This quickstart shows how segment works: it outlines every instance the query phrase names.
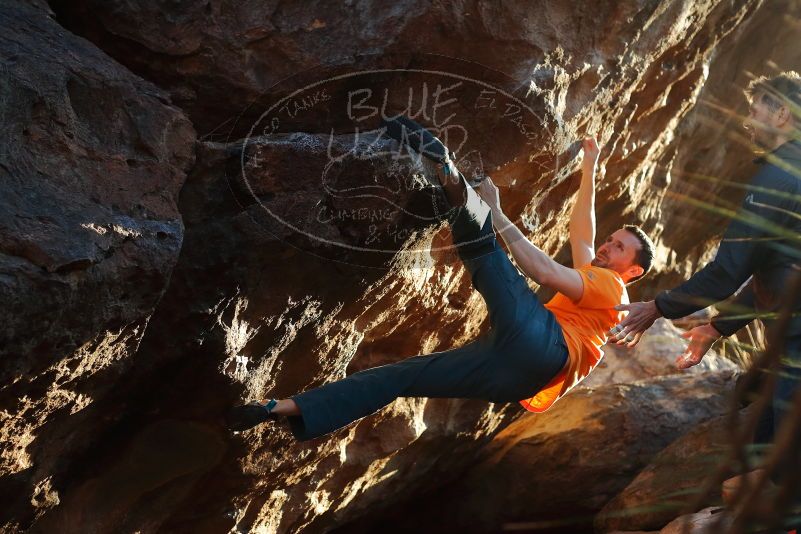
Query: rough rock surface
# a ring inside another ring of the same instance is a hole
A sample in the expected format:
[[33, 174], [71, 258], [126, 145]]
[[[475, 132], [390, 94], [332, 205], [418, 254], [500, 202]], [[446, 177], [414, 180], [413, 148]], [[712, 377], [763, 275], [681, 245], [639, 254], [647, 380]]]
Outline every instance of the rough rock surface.
[[[408, 0], [391, 5], [361, 0], [345, 7], [317, 1], [302, 6], [284, 2], [239, 2], [224, 0], [203, 3], [179, 2], [157, 7], [144, 2], [86, 0], [81, 2], [56, 0], [51, 3], [65, 25], [92, 40], [133, 71], [162, 82], [189, 113], [201, 133], [236, 131], [241, 118], [254, 111], [247, 106], [275, 96], [277, 82], [323, 65], [354, 65], [354, 56], [372, 56], [380, 67], [382, 60], [394, 54], [411, 54], [410, 66], [425, 52], [470, 60], [505, 73], [525, 86], [530, 78], [541, 91], [555, 89], [549, 97], [567, 121], [590, 104], [595, 114], [611, 103], [613, 117], [630, 105], [625, 121], [653, 113], [658, 123], [662, 106], [662, 97], [684, 98], [702, 78], [694, 63], [724, 31], [737, 22], [756, 3], [722, 1], [661, 3], [631, 0], [599, 7], [589, 4], [507, 2], [501, 6], [474, 1], [460, 3]], [[646, 76], [659, 76], [665, 82], [653, 93], [636, 82]], [[649, 95], [633, 101], [619, 90], [626, 86]], [[607, 92], [599, 101], [597, 92]]]
[[[260, 428], [231, 443], [225, 462], [208, 442], [224, 444], [231, 441], [219, 426], [190, 424], [186, 418], [213, 423], [218, 414], [241, 399], [290, 394], [354, 370], [355, 364], [375, 365], [415, 354], [423, 337], [426, 352], [462, 343], [481, 329], [481, 297], [466, 290], [463, 271], [445, 263], [436, 269], [427, 252], [410, 253], [391, 271], [354, 267], [352, 263], [339, 268], [328, 259], [309, 256], [278, 239], [275, 233], [284, 232], [247, 193], [238, 172], [240, 145], [202, 144], [198, 151], [198, 161], [181, 194], [180, 207], [187, 227], [182, 252], [167, 291], [140, 347], [138, 363], [117, 390], [118, 410], [127, 416], [116, 427], [133, 450], [127, 454], [163, 467], [147, 473], [142, 483], [109, 495], [107, 488], [124, 474], [131, 476], [131, 464], [114, 453], [101, 456], [73, 491], [81, 497], [65, 500], [41, 525], [80, 520], [84, 528], [103, 530], [152, 523], [184, 499], [192, 505], [174, 512], [170, 522], [202, 530], [229, 514], [244, 532], [259, 525], [282, 529], [313, 528], [352, 518], [388, 493], [419, 491], [433, 473], [458, 468], [510, 418], [513, 411], [481, 402], [402, 399], [378, 417], [308, 444], [296, 444], [286, 429]], [[290, 158], [311, 167], [328, 157], [326, 145], [305, 136], [307, 151], [300, 154], [296, 137], [251, 145], [251, 157], [267, 163], [249, 174], [249, 186], [260, 196], [266, 189], [292, 183], [297, 167], [277, 164]], [[163, 457], [179, 456], [178, 451], [149, 436], [161, 436], [165, 419], [175, 426], [175, 447], [200, 450], [197, 456], [167, 469]], [[219, 484], [246, 489], [247, 499], [220, 500]], [[375, 167], [352, 165], [349, 179], [365, 182]], [[430, 333], [419, 317], [456, 326]], [[350, 223], [333, 221], [326, 233], [345, 235]], [[276, 203], [275, 210], [288, 207], [279, 194], [264, 201]], [[170, 489], [146, 499], [146, 490], [166, 485]], [[388, 317], [393, 309], [406, 309], [403, 322]], [[352, 148], [343, 137], [337, 144], [344, 152]], [[196, 484], [200, 475], [216, 484]], [[364, 344], [364, 335], [375, 336], [375, 343]], [[375, 165], [394, 165], [388, 158]], [[416, 168], [408, 166], [404, 173], [415, 174]], [[439, 309], [441, 301], [453, 304]], [[125, 519], [118, 514], [129, 508]]]
[[[474, 532], [496, 532], [508, 527], [533, 529], [535, 524], [546, 525], [550, 520], [581, 532], [587, 530], [594, 514], [599, 510], [669, 443], [703, 421], [723, 414], [728, 407], [727, 393], [734, 385], [734, 376], [729, 370], [689, 376], [668, 376], [630, 384], [612, 384], [592, 390], [585, 389], [572, 392], [544, 414], [522, 416], [500, 432], [483, 452], [482, 460], [455, 482], [406, 505], [429, 518], [426, 527], [430, 532], [456, 532], [468, 529]], [[415, 520], [392, 515], [385, 520], [377, 519], [372, 528], [396, 526], [411, 528]]]
[[[577, 177], [570, 167], [555, 173], [569, 144], [588, 131], [594, 131], [608, 147], [602, 158], [606, 176], [599, 191], [600, 234], [615, 229], [622, 217], [643, 223], [658, 236], [671, 225], [672, 214], [687, 220], [695, 211], [660, 210], [666, 187], [682, 192], [687, 188], [671, 178], [671, 173], [682, 172], [674, 140], [682, 118], [695, 102], [708, 74], [706, 67], [717, 42], [755, 11], [758, 1], [661, 2], [630, 0], [607, 5], [515, 2], [493, 7], [479, 2], [455, 3], [402, 2], [393, 4], [355, 3], [348, 10], [317, 3], [301, 8], [289, 4], [216, 1], [203, 4], [178, 3], [158, 7], [167, 11], [155, 18], [146, 3], [87, 0], [80, 2], [52, 2], [64, 25], [92, 40], [132, 70], [168, 86], [202, 132], [216, 139], [235, 139], [247, 133], [260, 113], [289, 87], [272, 88], [277, 81], [301, 72], [292, 89], [331, 73], [322, 66], [334, 62], [333, 73], [362, 66], [353, 55], [365, 54], [385, 67], [397, 67], [392, 54], [408, 55], [400, 67], [434, 64], [438, 69], [449, 67], [422, 52], [477, 62], [488, 67], [482, 71], [494, 84], [520, 98], [540, 115], [543, 123], [532, 147], [493, 132], [483, 121], [470, 129], [471, 138], [485, 138], [483, 156], [495, 159], [495, 181], [512, 191], [506, 207], [533, 226], [540, 220], [539, 238], [551, 251], [564, 243], [564, 234], [553, 226], [565, 216], [564, 196], [575, 189]], [[711, 242], [683, 241], [694, 234], [671, 235], [672, 248], [660, 251], [676, 274], [684, 274], [708, 251]], [[331, 109], [322, 107], [299, 126], [302, 131], [326, 131], [331, 125]], [[724, 91], [728, 102], [740, 103], [738, 90]], [[699, 196], [700, 200], [715, 200], [717, 191]], [[493, 155], [500, 149], [511, 154], [503, 159]], [[489, 70], [506, 74], [497, 79]], [[681, 258], [668, 256], [681, 249]]]
[[165, 92], [130, 73], [86, 41], [66, 32], [40, 9], [23, 2], [5, 1], [0, 16], [0, 317], [0, 492], [3, 502], [0, 522], [8, 527], [27, 522], [33, 515], [59, 503], [56, 488], [68, 482], [73, 465], [115, 416], [98, 406], [129, 367], [148, 321], [166, 287], [181, 246], [183, 227], [175, 201], [192, 161], [195, 133], [189, 120], [171, 104]]
[[[727, 429], [727, 416], [705, 422], [679, 438], [654, 457], [653, 461], [619, 494], [607, 503], [595, 519], [596, 529], [602, 532], [613, 530], [637, 530], [660, 529], [674, 519], [694, 490], [700, 487], [705, 478], [714, 473], [726, 454], [726, 445], [729, 439]], [[714, 494], [708, 505], [722, 505], [720, 494]]]
[[788, 44], [798, 39], [801, 7], [796, 0], [778, 0], [764, 3], [746, 23], [739, 26], [730, 36], [726, 46], [718, 47], [708, 67], [706, 82], [699, 94], [697, 107], [675, 131], [671, 144], [665, 151], [659, 165], [669, 191], [661, 208], [671, 215], [658, 228], [660, 242], [669, 250], [682, 250], [682, 254], [670, 253], [660, 272], [660, 281], [648, 290], [648, 295], [661, 287], [671, 287], [686, 277], [687, 270], [696, 271], [698, 263], [710, 258], [728, 222], [726, 213], [699, 206], [699, 211], [688, 209], [687, 198], [730, 209], [738, 206], [744, 195], [743, 189], [736, 187], [753, 175], [753, 155], [747, 144], [742, 122], [748, 111], [748, 103], [741, 92], [755, 76], [772, 75], [785, 70], [801, 71], [801, 49]]
[[[353, 211], [373, 205], [325, 191], [309, 132], [346, 134], [347, 123], [310, 103], [309, 113], [269, 140], [237, 143], [259, 115], [249, 111], [285, 94], [287, 86], [269, 90], [282, 76], [357, 52], [367, 52], [379, 64], [395, 68], [393, 53], [406, 54], [406, 66], [426, 63], [421, 49], [488, 65], [485, 78], [538, 113], [543, 124], [530, 145], [499, 122], [465, 122], [500, 186], [505, 207], [545, 250], [567, 260], [565, 223], [579, 175], [569, 145], [587, 132], [597, 132], [605, 145], [598, 199], [600, 235], [626, 222], [639, 222], [660, 237], [659, 260], [671, 277], [685, 276], [710, 252], [712, 227], [669, 233], [702, 213], [666, 203], [666, 189], [682, 191], [687, 177], [680, 170], [701, 131], [683, 127], [709, 76], [740, 76], [739, 65], [707, 69], [716, 47], [752, 16], [760, 1], [722, 0], [662, 2], [643, 0], [592, 4], [508, 2], [498, 9], [485, 3], [356, 2], [340, 13], [322, 2], [298, 7], [289, 2], [169, 2], [156, 8], [147, 2], [51, 1], [59, 22], [101, 47], [129, 69], [168, 90], [205, 137], [229, 142], [198, 144], [199, 158], [179, 198], [186, 234], [170, 285], [151, 320], [131, 366], [123, 374], [95, 375], [95, 367], [67, 355], [47, 361], [88, 382], [78, 391], [95, 402], [55, 413], [37, 410], [30, 416], [53, 431], [33, 435], [24, 427], [4, 424], [6, 449], [37, 460], [26, 469], [3, 479], [5, 531], [66, 525], [77, 531], [322, 531], [453, 478], [520, 410], [478, 402], [404, 399], [344, 430], [308, 444], [293, 444], [286, 430], [263, 427], [233, 439], [224, 433], [217, 416], [228, 405], [258, 396], [283, 396], [365, 367], [462, 344], [482, 330], [483, 308], [448, 248], [448, 232], [418, 217], [435, 208], [424, 188], [414, 187], [396, 200], [417, 216], [404, 219], [397, 209], [380, 222], [385, 253], [364, 253], [340, 246], [365, 244], [373, 232]], [[189, 158], [187, 124], [159, 90], [140, 81], [136, 94], [113, 100], [116, 69], [90, 78], [113, 87], [87, 96], [77, 116], [106, 127], [101, 137], [123, 153], [128, 133], [150, 115], [146, 108], [126, 121], [123, 110], [142, 99], [154, 103], [159, 123], [138, 133], [130, 151], [152, 153], [135, 176], [148, 195], [99, 186], [100, 200], [119, 210], [145, 229], [153, 221], [177, 221], [173, 200]], [[123, 268], [103, 280], [100, 296], [81, 285], [72, 300], [49, 301], [49, 288], [38, 288], [24, 304], [33, 319], [46, 307], [65, 310], [63, 323], [15, 334], [10, 343], [46, 342], [69, 325], [75, 339], [109, 341], [87, 346], [82, 359], [126, 361], [163, 289], [179, 243], [169, 239], [134, 264], [147, 272], [128, 283]], [[82, 168], [80, 158], [48, 164], [51, 150], [29, 160], [47, 178], [77, 167], [90, 176], [128, 177], [125, 160], [99, 158]], [[8, 399], [48, 405], [53, 373], [38, 382], [20, 381]], [[366, 162], [335, 169], [336, 184], [361, 187], [376, 175]], [[115, 65], [85, 42], [69, 37], [83, 48], [58, 55], [82, 65]], [[119, 308], [118, 330], [139, 320], [137, 332], [111, 341], [105, 315], [113, 304]], [[265, 206], [315, 228], [314, 239], [275, 223]], [[3, 19], [16, 29], [37, 20], [58, 34], [55, 24], [30, 11], [18, 22], [4, 10]], [[318, 202], [343, 214], [334, 223], [306, 219]], [[49, 31], [35, 30], [16, 38], [43, 47], [59, 42]], [[58, 233], [81, 258], [92, 258], [93, 247]], [[633, 390], [648, 396], [646, 385], [605, 387], [618, 400]], [[98, 215], [93, 204], [79, 212], [105, 224], [118, 219]], [[56, 467], [49, 443], [58, 440], [66, 445]], [[36, 237], [31, 250], [58, 248], [44, 237]], [[725, 102], [739, 102], [739, 89], [727, 85]], [[38, 109], [45, 118], [59, 117], [56, 104]], [[718, 197], [722, 190], [698, 191], [701, 201]], [[250, 179], [240, 180], [242, 147]], [[91, 442], [91, 456], [70, 454]], [[128, 258], [118, 251], [97, 265]], [[136, 215], [139, 202], [154, 215]], [[374, 159], [376, 170], [386, 169], [388, 162]], [[2, 232], [2, 240], [29, 234]], [[93, 298], [91, 310], [79, 304]]]
[[[741, 191], [693, 179], [698, 176], [723, 176], [737, 183], [748, 178], [747, 155], [720, 125], [735, 127], [737, 119], [707, 105], [688, 121], [681, 120], [700, 98], [741, 114], [746, 106], [739, 89], [747, 80], [746, 70], [763, 72], [762, 57], [775, 57], [780, 65], [793, 66], [797, 52], [781, 45], [795, 29], [781, 17], [793, 0], [783, 0], [762, 11], [762, 21], [740, 48], [730, 44], [715, 68], [708, 68], [721, 38], [739, 29], [761, 2], [724, 0], [662, 2], [631, 0], [607, 5], [515, 2], [494, 6], [478, 2], [454, 3], [404, 2], [384, 5], [362, 0], [343, 10], [320, 2], [300, 8], [284, 2], [259, 3], [216, 0], [202, 4], [181, 2], [158, 6], [159, 17], [146, 2], [84, 0], [79, 2], [51, 1], [60, 21], [73, 31], [86, 36], [132, 70], [167, 87], [192, 118], [204, 138], [231, 141], [247, 133], [264, 110], [289, 91], [334, 74], [366, 67], [463, 69], [440, 59], [450, 57], [487, 66], [471, 67], [470, 74], [521, 99], [539, 115], [542, 123], [532, 147], [487, 126], [488, 117], [467, 125], [502, 190], [508, 210], [530, 229], [537, 227], [537, 243], [554, 252], [566, 242], [561, 223], [568, 213], [564, 198], [576, 189], [578, 176], [569, 160], [569, 145], [586, 132], [595, 132], [608, 147], [601, 158], [604, 175], [599, 188], [599, 235], [617, 229], [621, 220], [642, 224], [660, 244], [658, 259], [664, 276], [633, 291], [646, 297], [686, 276], [707, 258], [726, 220], [699, 208], [691, 209], [670, 194], [691, 195], [702, 203], [739, 197]], [[327, 132], [335, 112], [324, 106], [294, 121], [298, 131]], [[402, 98], [408, 84], [404, 73], [394, 73], [389, 88], [399, 86]], [[768, 22], [783, 29], [776, 35], [753, 35]], [[457, 93], [458, 107], [467, 100]], [[570, 255], [563, 249], [560, 258], [567, 261]], [[677, 227], [688, 231], [664, 232]]]

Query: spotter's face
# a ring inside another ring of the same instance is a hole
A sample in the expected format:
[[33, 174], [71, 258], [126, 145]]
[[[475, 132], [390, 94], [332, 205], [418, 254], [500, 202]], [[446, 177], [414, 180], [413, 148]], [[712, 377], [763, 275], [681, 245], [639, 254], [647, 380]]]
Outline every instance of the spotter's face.
[[749, 114], [742, 126], [749, 132], [752, 142], [760, 148], [769, 149], [775, 145], [779, 127], [781, 106], [777, 108], [773, 108], [764, 101], [763, 94], [756, 94], [749, 107]]

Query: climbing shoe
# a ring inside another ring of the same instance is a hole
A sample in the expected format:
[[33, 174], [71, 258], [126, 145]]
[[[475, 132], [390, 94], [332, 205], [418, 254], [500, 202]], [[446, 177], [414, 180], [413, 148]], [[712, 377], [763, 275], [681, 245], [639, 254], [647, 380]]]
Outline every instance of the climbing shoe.
[[[444, 172], [448, 173], [447, 161], [455, 159], [455, 154], [450, 152], [440, 139], [435, 136], [427, 129], [418, 123], [402, 115], [388, 119], [383, 119], [381, 125], [387, 136], [397, 141], [402, 145], [412, 149], [432, 162], [443, 167]], [[478, 186], [485, 176], [466, 177], [457, 169], [459, 177], [464, 179], [472, 187]], [[430, 176], [431, 172], [426, 172], [426, 178], [434, 185], [440, 185], [437, 179]]]
[[277, 420], [279, 416], [271, 412], [277, 403], [276, 399], [271, 399], [266, 404], [262, 404], [257, 401], [253, 401], [247, 404], [234, 407], [227, 412], [226, 421], [229, 429], [236, 432], [242, 432], [269, 420]]
[[381, 125], [385, 130], [386, 134], [400, 143], [411, 148], [418, 153], [439, 164], [443, 164], [447, 161], [449, 153], [445, 145], [426, 128], [412, 120], [401, 115], [390, 119], [383, 119]]

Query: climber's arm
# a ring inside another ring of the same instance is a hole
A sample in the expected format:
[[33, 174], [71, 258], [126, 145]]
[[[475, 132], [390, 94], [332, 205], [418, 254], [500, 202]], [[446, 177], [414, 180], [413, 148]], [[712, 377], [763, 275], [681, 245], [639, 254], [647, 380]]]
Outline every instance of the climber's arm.
[[523, 273], [539, 284], [549, 287], [576, 301], [581, 299], [584, 291], [582, 278], [576, 270], [559, 264], [526, 238], [522, 233], [501, 210], [497, 187], [488, 176], [477, 189], [478, 194], [491, 208], [493, 225], [505, 242], [512, 256]]
[[569, 234], [573, 263], [573, 267], [577, 268], [582, 267], [590, 263], [595, 255], [594, 243], [596, 235], [595, 206], [595, 173], [599, 152], [597, 141], [593, 138], [583, 139], [582, 145], [584, 153], [583, 157], [581, 181], [574, 206], [569, 221]]

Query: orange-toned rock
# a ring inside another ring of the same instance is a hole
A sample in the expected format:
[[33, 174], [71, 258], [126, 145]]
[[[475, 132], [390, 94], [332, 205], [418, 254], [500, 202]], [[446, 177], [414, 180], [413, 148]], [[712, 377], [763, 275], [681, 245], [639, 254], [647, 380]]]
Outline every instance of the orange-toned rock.
[[[64, 525], [75, 531], [322, 532], [444, 484], [473, 463], [487, 442], [520, 413], [519, 407], [465, 401], [404, 399], [340, 432], [308, 444], [296, 445], [284, 429], [266, 426], [234, 438], [223, 431], [218, 415], [234, 402], [267, 395], [284, 396], [365, 367], [462, 344], [482, 331], [485, 310], [449, 249], [449, 234], [420, 218], [436, 209], [423, 187], [405, 192], [386, 218], [369, 200], [341, 193], [375, 186], [373, 169], [388, 170], [388, 161], [377, 157], [319, 170], [320, 151], [308, 143], [326, 138], [335, 125], [335, 141], [347, 146], [347, 106], [329, 106], [322, 92], [292, 101], [301, 117], [276, 133], [260, 128], [269, 141], [241, 140], [265, 108], [298, 80], [272, 88], [283, 77], [337, 58], [361, 55], [328, 73], [364, 66], [364, 55], [393, 72], [383, 80], [396, 107], [414, 78], [396, 72], [428, 64], [423, 51], [483, 64], [468, 73], [524, 103], [542, 121], [529, 140], [502, 111], [475, 111], [477, 84], [457, 93], [457, 108], [477, 152], [459, 151], [472, 166], [482, 161], [500, 185], [505, 209], [544, 250], [567, 262], [566, 221], [579, 173], [572, 142], [596, 132], [604, 145], [598, 191], [599, 234], [639, 221], [658, 238], [660, 267], [669, 274], [632, 287], [635, 299], [688, 274], [711, 249], [723, 218], [706, 223], [702, 211], [664, 201], [668, 192], [692, 192], [699, 201], [737, 196], [729, 190], [696, 188], [682, 172], [682, 162], [702, 162], [691, 169], [711, 175], [729, 146], [688, 119], [709, 75], [718, 83], [741, 74], [739, 62], [710, 63], [717, 48], [753, 15], [760, 2], [721, 0], [667, 3], [639, 0], [595, 4], [507, 2], [501, 8], [485, 3], [357, 2], [343, 12], [326, 3], [172, 2], [153, 7], [145, 2], [52, 1], [58, 22], [94, 42], [133, 71], [169, 91], [202, 132], [198, 161], [181, 193], [179, 207], [186, 229], [178, 263], [154, 315], [149, 314], [162, 292], [177, 247], [168, 245], [134, 261], [137, 277], [105, 277], [101, 293], [78, 294], [98, 301], [98, 308], [74, 307], [46, 314], [37, 331], [15, 330], [37, 343], [52, 332], [75, 332], [75, 339], [102, 339], [125, 352], [90, 343], [81, 359], [58, 359], [58, 374], [12, 384], [7, 397], [41, 405], [61, 375], [80, 382], [59, 412], [30, 410], [23, 422], [38, 428], [32, 442], [27, 426], [3, 426], [14, 462], [29, 455], [38, 462], [2, 481], [3, 529], [13, 531], [35, 526]], [[157, 127], [140, 129], [132, 146], [118, 135], [151, 123], [148, 111], [126, 116], [133, 94], [107, 104], [101, 91], [78, 99], [77, 117], [101, 117], [105, 141], [134, 153], [139, 170], [129, 190], [110, 187], [129, 173], [120, 159], [109, 162], [89, 147], [80, 175], [98, 176], [100, 197], [143, 225], [134, 209], [140, 201], [162, 221], [171, 219], [184, 161], [184, 120], [159, 90], [127, 74], [141, 99], [160, 101]], [[125, 321], [138, 320], [138, 328], [111, 340], [107, 323], [94, 319], [110, 301]], [[666, 390], [641, 384], [600, 387], [612, 398], [653, 400]], [[648, 416], [674, 432], [673, 422], [701, 417], [690, 401], [676, 414], [657, 414], [660, 399]], [[57, 134], [64, 124], [56, 104], [34, 107], [27, 123], [53, 119]], [[134, 366], [100, 375], [93, 366], [126, 358], [138, 346]], [[46, 153], [31, 163], [48, 178], [74, 166], [72, 160], [48, 167]], [[624, 409], [625, 415], [595, 413], [611, 426], [639, 420]], [[723, 143], [713, 159], [697, 153], [698, 140]], [[34, 288], [32, 303], [57, 309], [46, 288]], [[63, 249], [79, 258], [92, 257], [70, 234]], [[140, 475], [126, 491], [107, 491], [116, 478]], [[53, 49], [52, 34], [26, 33], [23, 38]], [[722, 91], [727, 103], [742, 102], [738, 87], [727, 83]], [[180, 448], [200, 441], [208, 445], [183, 458]], [[341, 97], [359, 86], [342, 83], [329, 96]], [[656, 383], [702, 381], [699, 376], [659, 379]], [[76, 205], [75, 213], [99, 216], [94, 206]], [[308, 218], [314, 207], [326, 207], [322, 221]], [[265, 206], [294, 224], [292, 229], [265, 211]], [[343, 248], [381, 243], [383, 251]], [[114, 253], [99, 265], [133, 257]], [[43, 235], [27, 245], [34, 251], [47, 241]], [[108, 61], [99, 53], [81, 64]], [[94, 81], [116, 76], [100, 69]], [[400, 179], [412, 170], [400, 164]], [[84, 57], [62, 50], [64, 58]]]
[[[617, 530], [660, 529], [673, 520], [707, 477], [712, 475], [726, 455], [726, 446], [729, 436], [726, 430], [727, 418], [723, 416], [703, 423], [677, 439], [653, 458], [652, 462], [640, 472], [622, 492], [609, 501], [595, 519], [596, 529], [602, 532]], [[722, 505], [718, 491], [706, 505]]]
[[[665, 376], [629, 384], [612, 384], [593, 389], [580, 389], [566, 396], [545, 413], [524, 415], [501, 431], [483, 452], [481, 460], [454, 482], [407, 505], [426, 517], [431, 531], [450, 532], [469, 530], [473, 532], [498, 532], [504, 525], [553, 524], [585, 531], [591, 528], [593, 516], [669, 443], [700, 423], [723, 414], [728, 407], [727, 392], [734, 387], [734, 376], [729, 370], [684, 376]], [[376, 516], [371, 528], [384, 528], [391, 524], [410, 529], [415, 519], [392, 514], [387, 522]]]

